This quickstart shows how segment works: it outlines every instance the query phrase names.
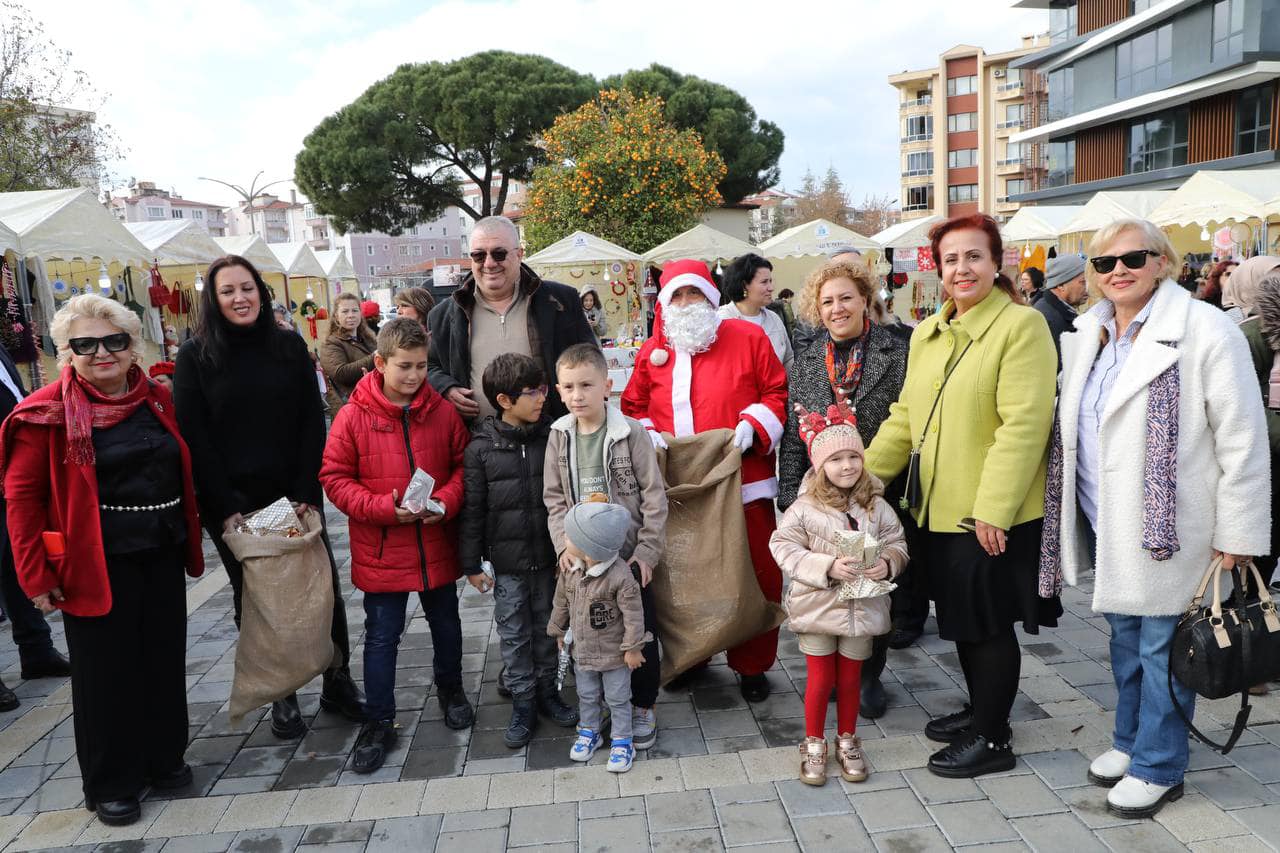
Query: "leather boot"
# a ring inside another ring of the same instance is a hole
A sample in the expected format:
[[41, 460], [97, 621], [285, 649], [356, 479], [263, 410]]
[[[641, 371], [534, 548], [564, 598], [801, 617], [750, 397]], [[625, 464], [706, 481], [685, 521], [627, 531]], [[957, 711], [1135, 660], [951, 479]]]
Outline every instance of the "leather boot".
[[886, 713], [888, 696], [879, 678], [863, 679], [860, 690], [860, 714], [864, 719], [873, 720], [880, 718]]
[[19, 707], [21, 703], [15, 693], [0, 680], [0, 712], [6, 712], [11, 711]]
[[459, 730], [471, 727], [475, 719], [474, 711], [461, 686], [448, 687], [437, 686], [437, 698], [444, 715], [444, 722], [448, 728]]
[[362, 729], [353, 754], [352, 768], [356, 773], [365, 774], [372, 773], [383, 766], [387, 754], [394, 744], [397, 738], [394, 721], [377, 721], [365, 723]]
[[139, 799], [135, 796], [116, 800], [98, 802], [86, 795], [85, 802], [86, 809], [96, 814], [101, 823], [112, 826], [120, 826], [132, 824], [138, 820], [141, 812]]
[[762, 674], [755, 675], [740, 675], [740, 693], [749, 702], [761, 702], [768, 698], [770, 691], [770, 685], [766, 675]]
[[801, 761], [800, 770], [800, 781], [808, 785], [819, 786], [825, 785], [827, 780], [826, 768], [828, 753], [828, 744], [824, 738], [806, 737], [805, 741], [800, 746]]
[[855, 783], [865, 781], [868, 775], [865, 759], [860, 738], [853, 734], [838, 735], [836, 755], [841, 769], [841, 776], [847, 782]]
[[306, 724], [302, 718], [297, 698], [296, 693], [284, 699], [272, 703], [271, 722], [272, 733], [279, 739], [294, 739], [302, 736], [306, 730]]
[[45, 654], [30, 660], [23, 660], [21, 666], [21, 676], [23, 680], [30, 680], [48, 677], [66, 677], [71, 674], [70, 661], [55, 648], [50, 648]]
[[971, 778], [991, 773], [1004, 772], [1014, 769], [1016, 762], [1008, 732], [1001, 743], [990, 741], [979, 733], [974, 732], [937, 752], [928, 760], [927, 769], [936, 775], [946, 778]]
[[557, 725], [563, 727], [575, 727], [579, 720], [578, 711], [564, 702], [555, 686], [554, 681], [538, 685], [536, 702], [538, 713], [550, 719]]
[[504, 735], [504, 742], [510, 749], [518, 749], [528, 744], [536, 728], [538, 716], [533, 699], [513, 699], [511, 717]]
[[973, 714], [971, 704], [965, 703], [962, 710], [930, 721], [925, 728], [925, 735], [931, 740], [942, 743], [951, 743], [966, 736], [971, 732], [973, 721]]
[[193, 780], [192, 770], [189, 764], [183, 763], [180, 767], [173, 771], [151, 778], [151, 785], [155, 790], [175, 790], [189, 786]]
[[319, 704], [323, 710], [340, 715], [354, 722], [365, 722], [364, 698], [351, 676], [349, 670], [344, 667], [327, 670], [323, 676], [323, 686]]

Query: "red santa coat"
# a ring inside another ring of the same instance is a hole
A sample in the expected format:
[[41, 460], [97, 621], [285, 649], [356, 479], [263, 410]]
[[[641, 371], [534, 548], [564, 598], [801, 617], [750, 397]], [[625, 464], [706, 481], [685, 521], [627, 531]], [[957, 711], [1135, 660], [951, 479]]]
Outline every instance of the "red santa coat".
[[[733, 429], [745, 419], [756, 429], [753, 447], [742, 457], [743, 504], [778, 496], [775, 451], [783, 433], [788, 392], [786, 372], [762, 328], [740, 319], [721, 319], [715, 341], [707, 351], [692, 356], [661, 345], [657, 336], [646, 341], [637, 355], [634, 370], [620, 401], [623, 412], [652, 429], [682, 437], [713, 429]], [[650, 357], [654, 350], [667, 349], [666, 363], [655, 365]]]

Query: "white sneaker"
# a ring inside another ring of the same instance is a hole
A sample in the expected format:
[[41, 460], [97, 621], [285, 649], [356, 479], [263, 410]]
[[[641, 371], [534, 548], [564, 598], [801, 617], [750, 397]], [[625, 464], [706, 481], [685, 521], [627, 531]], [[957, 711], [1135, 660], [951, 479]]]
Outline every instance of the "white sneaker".
[[601, 743], [602, 739], [600, 734], [580, 727], [577, 731], [577, 737], [569, 752], [571, 760], [585, 763], [589, 761]]
[[1175, 801], [1182, 797], [1184, 790], [1182, 783], [1172, 786], [1162, 786], [1140, 780], [1126, 774], [1109, 792], [1107, 798], [1107, 811], [1120, 817], [1130, 819], [1149, 818], [1158, 813], [1165, 803]]
[[656, 741], [657, 733], [656, 715], [654, 709], [643, 709], [633, 705], [632, 710], [632, 742], [635, 749], [640, 750], [646, 750], [652, 747]]
[[607, 772], [620, 773], [626, 772], [631, 768], [635, 755], [635, 750], [631, 744], [625, 741], [613, 741], [606, 768]]
[[1088, 771], [1088, 779], [1091, 783], [1103, 787], [1112, 787], [1124, 777], [1130, 766], [1130, 756], [1113, 748], [1098, 756], [1091, 764]]

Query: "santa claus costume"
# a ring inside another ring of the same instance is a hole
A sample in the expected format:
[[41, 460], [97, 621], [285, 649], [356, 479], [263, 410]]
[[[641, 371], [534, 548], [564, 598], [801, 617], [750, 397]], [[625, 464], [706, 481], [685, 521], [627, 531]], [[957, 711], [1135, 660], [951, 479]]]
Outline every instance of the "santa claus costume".
[[[670, 301], [677, 290], [693, 286], [706, 298], [713, 312], [721, 297], [704, 262], [680, 259], [666, 264], [660, 279], [659, 318], [652, 337], [644, 343], [636, 357], [634, 371], [620, 401], [623, 412], [643, 423], [653, 436], [665, 432], [682, 438], [713, 429], [736, 430], [736, 442], [742, 449], [742, 493], [749, 548], [760, 590], [770, 602], [780, 602], [783, 577], [769, 549], [769, 538], [777, 526], [773, 500], [778, 492], [775, 452], [786, 419], [787, 375], [763, 329], [744, 320], [716, 318], [710, 340], [691, 351], [675, 345], [666, 331], [664, 318], [673, 312]], [[729, 664], [743, 679], [743, 692], [748, 698], [763, 699], [769, 687], [762, 676], [776, 660], [778, 632], [776, 628], [727, 651]]]

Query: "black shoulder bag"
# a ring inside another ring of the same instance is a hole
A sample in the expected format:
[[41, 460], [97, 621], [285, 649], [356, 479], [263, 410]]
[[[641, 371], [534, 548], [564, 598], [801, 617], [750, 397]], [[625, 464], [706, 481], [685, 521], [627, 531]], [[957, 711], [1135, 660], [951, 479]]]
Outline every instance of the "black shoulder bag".
[[920, 452], [928, 433], [928, 429], [949, 379], [973, 343], [971, 339], [945, 375], [923, 427], [920, 438], [910, 453], [907, 466], [905, 488], [898, 504], [902, 510], [918, 509], [923, 499], [920, 475]]

